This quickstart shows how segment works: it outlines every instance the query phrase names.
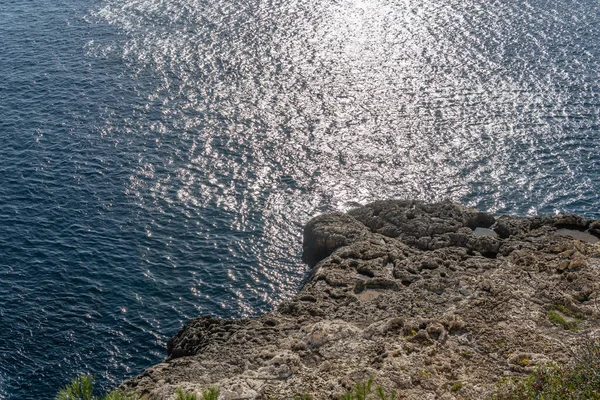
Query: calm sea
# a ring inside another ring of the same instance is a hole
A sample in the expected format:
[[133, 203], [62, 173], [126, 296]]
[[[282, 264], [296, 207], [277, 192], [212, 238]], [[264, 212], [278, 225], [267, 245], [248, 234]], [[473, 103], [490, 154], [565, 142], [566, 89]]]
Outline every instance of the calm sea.
[[308, 270], [300, 261], [302, 225], [313, 215], [383, 198], [451, 199], [494, 212], [527, 215], [572, 212], [600, 218], [600, 3], [596, 0], [514, 1], [430, 0], [1, 0], [0, 5], [0, 399], [52, 398], [57, 388], [79, 373], [95, 373], [100, 387], [109, 388], [165, 357], [165, 343], [188, 318], [209, 313], [224, 317], [252, 316], [268, 310], [298, 290]]

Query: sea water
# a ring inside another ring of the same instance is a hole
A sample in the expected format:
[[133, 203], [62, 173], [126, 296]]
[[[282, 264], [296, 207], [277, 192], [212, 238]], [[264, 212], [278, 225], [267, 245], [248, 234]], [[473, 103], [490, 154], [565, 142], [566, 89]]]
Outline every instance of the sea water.
[[592, 0], [527, 1], [327, 0], [13, 0], [0, 2], [0, 399], [52, 398], [59, 387], [78, 374], [95, 373], [100, 388], [108, 389], [164, 358], [166, 341], [190, 318], [208, 313], [223, 317], [249, 317], [269, 310], [298, 290], [308, 270], [300, 261], [302, 227], [311, 216], [385, 198], [450, 199], [491, 212], [530, 215], [569, 212], [600, 217], [600, 5]]

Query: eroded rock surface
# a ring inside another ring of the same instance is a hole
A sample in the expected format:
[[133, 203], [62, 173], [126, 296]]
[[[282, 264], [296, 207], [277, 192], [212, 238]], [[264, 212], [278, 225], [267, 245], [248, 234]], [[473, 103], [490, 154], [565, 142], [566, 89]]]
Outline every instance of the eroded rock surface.
[[[403, 399], [485, 399], [500, 378], [529, 373], [537, 364], [569, 361], [570, 351], [584, 336], [600, 334], [599, 309], [595, 304], [600, 280], [600, 244], [588, 243], [558, 232], [562, 229], [575, 229], [599, 235], [600, 223], [573, 215], [527, 218], [497, 217], [452, 203], [427, 204], [417, 201], [379, 201], [346, 213], [327, 214], [310, 220], [304, 232], [304, 260], [314, 267], [306, 284], [296, 296], [260, 318], [228, 321], [205, 316], [191, 321], [169, 342], [167, 359], [122, 385], [150, 399], [172, 399], [177, 386], [200, 393], [203, 387], [219, 386], [222, 399], [291, 399], [298, 393], [309, 393], [315, 399], [335, 399], [358, 382], [370, 376], [387, 389], [397, 390]], [[565, 324], [552, 323], [547, 316], [551, 310], [564, 318]], [[492, 228], [497, 235], [474, 235], [476, 228]]]

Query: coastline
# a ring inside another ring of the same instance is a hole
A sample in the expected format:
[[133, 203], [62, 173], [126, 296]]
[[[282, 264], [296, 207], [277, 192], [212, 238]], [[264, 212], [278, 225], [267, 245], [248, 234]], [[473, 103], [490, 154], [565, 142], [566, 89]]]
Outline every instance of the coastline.
[[[344, 213], [323, 214], [309, 221], [304, 229], [303, 260], [313, 268], [303, 287], [294, 298], [279, 305], [277, 309], [255, 319], [223, 320], [208, 316], [192, 319], [167, 343], [167, 359], [120, 386], [147, 399], [170, 399], [178, 387], [199, 393], [204, 388], [215, 385], [221, 389], [221, 399], [293, 398], [298, 393], [308, 393], [315, 399], [335, 398], [358, 382], [372, 376], [383, 388], [396, 390], [406, 399], [440, 399], [485, 398], [502, 378], [523, 376], [546, 362], [567, 363], [582, 337], [600, 332], [596, 295], [600, 282], [600, 222], [573, 215], [530, 217], [495, 216], [448, 202], [429, 204], [418, 201], [391, 200], [375, 202]], [[549, 312], [558, 313], [567, 324], [558, 324], [549, 319]]]

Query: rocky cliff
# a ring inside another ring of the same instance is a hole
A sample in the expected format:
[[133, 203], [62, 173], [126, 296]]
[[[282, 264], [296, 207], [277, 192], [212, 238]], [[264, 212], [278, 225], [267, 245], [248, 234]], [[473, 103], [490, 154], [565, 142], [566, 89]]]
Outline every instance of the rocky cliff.
[[347, 212], [322, 215], [311, 220], [305, 227], [303, 259], [314, 268], [298, 295], [260, 318], [245, 320], [223, 320], [205, 316], [189, 321], [169, 342], [167, 359], [122, 385], [149, 399], [171, 399], [177, 387], [199, 392], [207, 386], [219, 386], [222, 399], [293, 398], [296, 393], [309, 393], [315, 399], [334, 399], [358, 381], [371, 377], [385, 388], [398, 390], [402, 399], [484, 399], [502, 377], [526, 374], [541, 363], [568, 363], [572, 349], [585, 336], [600, 333], [599, 309], [596, 305], [600, 276], [600, 223], [573, 215], [526, 218], [506, 216], [495, 216], [448, 202], [428, 204], [417, 201], [380, 201]]

